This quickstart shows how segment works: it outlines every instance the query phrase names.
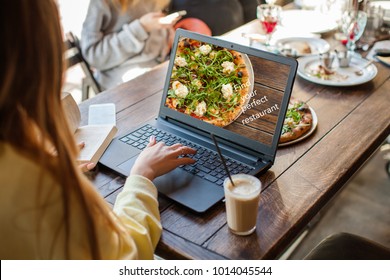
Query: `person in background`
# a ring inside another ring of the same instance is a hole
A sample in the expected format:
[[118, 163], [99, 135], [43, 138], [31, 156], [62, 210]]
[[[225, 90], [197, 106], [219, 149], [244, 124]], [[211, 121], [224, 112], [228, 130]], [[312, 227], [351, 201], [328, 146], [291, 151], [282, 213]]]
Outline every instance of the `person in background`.
[[176, 21], [160, 23], [160, 19], [166, 15], [161, 12], [169, 5], [169, 0], [91, 0], [86, 17], [84, 21], [81, 36], [81, 49], [83, 55], [92, 68], [96, 69], [96, 78], [102, 89], [106, 89], [111, 88], [142, 74], [165, 60], [168, 54], [173, 35], [173, 26]]
[[193, 149], [178, 144], [167, 146], [151, 137], [149, 144], [136, 161], [112, 210], [97, 192], [75, 161], [79, 151], [68, 125], [61, 101], [61, 92], [64, 72], [63, 49], [63, 38], [55, 0], [38, 0], [32, 1], [14, 0], [2, 2], [4, 6], [0, 10], [0, 36], [3, 42], [0, 46], [0, 148], [0, 259], [152, 259], [154, 250], [160, 238], [161, 229], [156, 189], [152, 182], [154, 178], [175, 168], [180, 165], [193, 163], [195, 161], [182, 155], [196, 153]]
[[191, 18], [196, 18], [202, 20], [211, 30], [213, 36], [218, 36], [242, 25], [256, 18], [257, 0], [171, 0], [170, 11], [186, 10], [188, 12], [182, 19]]

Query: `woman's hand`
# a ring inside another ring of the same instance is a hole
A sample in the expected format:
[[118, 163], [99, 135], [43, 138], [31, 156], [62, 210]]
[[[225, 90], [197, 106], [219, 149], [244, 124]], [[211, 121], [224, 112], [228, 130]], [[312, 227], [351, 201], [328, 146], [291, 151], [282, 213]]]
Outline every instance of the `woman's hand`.
[[[96, 167], [96, 163], [90, 162], [87, 163], [79, 164], [79, 168], [85, 173], [90, 171]], [[80, 150], [84, 148], [85, 146], [85, 142], [80, 142], [82, 143], [78, 143], [78, 146]]]
[[166, 22], [160, 19], [164, 18], [165, 14], [160, 12], [151, 12], [153, 13], [148, 13], [144, 15], [139, 19], [141, 24], [145, 30], [145, 31], [149, 33], [153, 30], [172, 28], [175, 23], [180, 19], [180, 17], [176, 18], [172, 21]]
[[196, 150], [181, 144], [175, 144], [171, 146], [167, 146], [162, 142], [156, 143], [156, 140], [154, 136], [151, 136], [150, 141], [147, 147], [141, 153], [138, 157], [130, 173], [132, 175], [141, 175], [151, 180], [155, 179], [157, 177], [169, 172], [170, 171], [181, 165], [191, 164], [196, 163], [194, 159], [184, 156], [190, 154], [196, 154]]

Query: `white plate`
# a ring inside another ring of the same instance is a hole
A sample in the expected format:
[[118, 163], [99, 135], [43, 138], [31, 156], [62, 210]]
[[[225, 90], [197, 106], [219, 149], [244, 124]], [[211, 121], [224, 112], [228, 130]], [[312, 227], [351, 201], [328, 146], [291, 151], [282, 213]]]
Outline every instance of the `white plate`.
[[295, 143], [299, 142], [305, 139], [311, 135], [312, 134], [313, 134], [318, 124], [318, 118], [314, 110], [310, 107], [309, 108], [312, 114], [313, 121], [311, 129], [300, 137], [291, 141], [280, 143], [277, 145], [280, 147], [291, 145]]
[[[341, 68], [337, 66], [337, 61], [334, 62], [332, 70], [336, 72], [331, 79], [327, 80], [322, 79], [310, 73], [311, 70], [316, 68], [320, 63], [319, 57], [317, 56], [308, 56], [299, 58], [298, 61], [299, 64], [297, 74], [304, 79], [318, 84], [332, 86], [352, 86], [359, 85], [365, 83], [374, 79], [377, 74], [377, 70], [376, 65], [372, 64], [367, 67], [362, 69], [368, 62], [366, 59], [361, 58], [354, 56], [351, 60], [350, 66], [345, 68]], [[363, 75], [359, 76], [353, 72], [360, 70], [363, 70]]]
[[299, 8], [303, 8], [307, 10], [315, 9], [317, 6], [321, 5], [323, 0], [294, 0], [294, 4]]
[[280, 39], [275, 42], [275, 44], [280, 51], [281, 49], [281, 53], [284, 54], [283, 49], [287, 49], [290, 45], [294, 51], [294, 43], [299, 42], [303, 42], [308, 44], [311, 50], [311, 53], [300, 53], [299, 50], [295, 50], [296, 53], [293, 53], [293, 56], [305, 56], [323, 53], [328, 52], [330, 48], [330, 46], [327, 41], [324, 40], [319, 38], [311, 38], [297, 37], [294, 37], [290, 38], [286, 38]]
[[338, 26], [336, 20], [328, 15], [323, 14], [318, 11], [306, 10], [286, 10], [281, 13], [281, 25], [292, 30], [296, 30], [301, 32], [320, 33], [324, 33], [329, 32], [335, 30]]

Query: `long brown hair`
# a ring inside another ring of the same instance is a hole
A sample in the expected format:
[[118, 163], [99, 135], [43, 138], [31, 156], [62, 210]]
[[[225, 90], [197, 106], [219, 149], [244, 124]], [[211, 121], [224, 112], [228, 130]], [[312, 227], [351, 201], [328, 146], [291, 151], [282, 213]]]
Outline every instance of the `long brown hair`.
[[[19, 152], [33, 160], [44, 170], [49, 171], [59, 184], [62, 198], [63, 220], [65, 228], [65, 245], [64, 249], [65, 257], [70, 258], [69, 242], [71, 229], [70, 216], [70, 194], [75, 192], [77, 200], [83, 210], [80, 214], [85, 218], [88, 235], [91, 258], [100, 258], [96, 228], [94, 218], [98, 214], [106, 218], [109, 223], [119, 235], [120, 231], [115, 225], [106, 206], [77, 167], [76, 160], [78, 149], [69, 128], [61, 103], [61, 94], [64, 64], [63, 59], [63, 39], [57, 7], [54, 0], [36, 0], [32, 1], [18, 0], [2, 1], [2, 7], [0, 11], [0, 37], [2, 41], [0, 48], [0, 141], [10, 144]], [[51, 151], [47, 150], [50, 145]]]
[[141, 3], [141, 0], [111, 0], [112, 2], [124, 12], [131, 8], [131, 6], [136, 5], [140, 3], [145, 4], [145, 2], [148, 2], [148, 4], [154, 4], [155, 10], [155, 11], [159, 11], [165, 9], [168, 5], [170, 2], [170, 0], [143, 0]]
[[136, 4], [140, 1], [138, 0], [112, 0], [113, 3], [118, 5], [123, 11], [126, 11], [131, 5], [135, 5]]

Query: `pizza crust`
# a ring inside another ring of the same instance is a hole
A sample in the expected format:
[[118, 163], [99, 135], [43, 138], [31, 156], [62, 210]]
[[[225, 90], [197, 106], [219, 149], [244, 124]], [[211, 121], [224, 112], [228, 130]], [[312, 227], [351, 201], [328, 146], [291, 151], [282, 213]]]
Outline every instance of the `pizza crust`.
[[[307, 104], [301, 101], [294, 101], [289, 103], [289, 107], [284, 123], [282, 134], [280, 138], [279, 143], [285, 143], [299, 138], [310, 130], [313, 124], [313, 117], [310, 109]], [[295, 121], [289, 117], [289, 111], [291, 114], [299, 114], [300, 118], [299, 122]], [[284, 132], [284, 130], [288, 130]], [[285, 128], [288, 127], [288, 129]]]

